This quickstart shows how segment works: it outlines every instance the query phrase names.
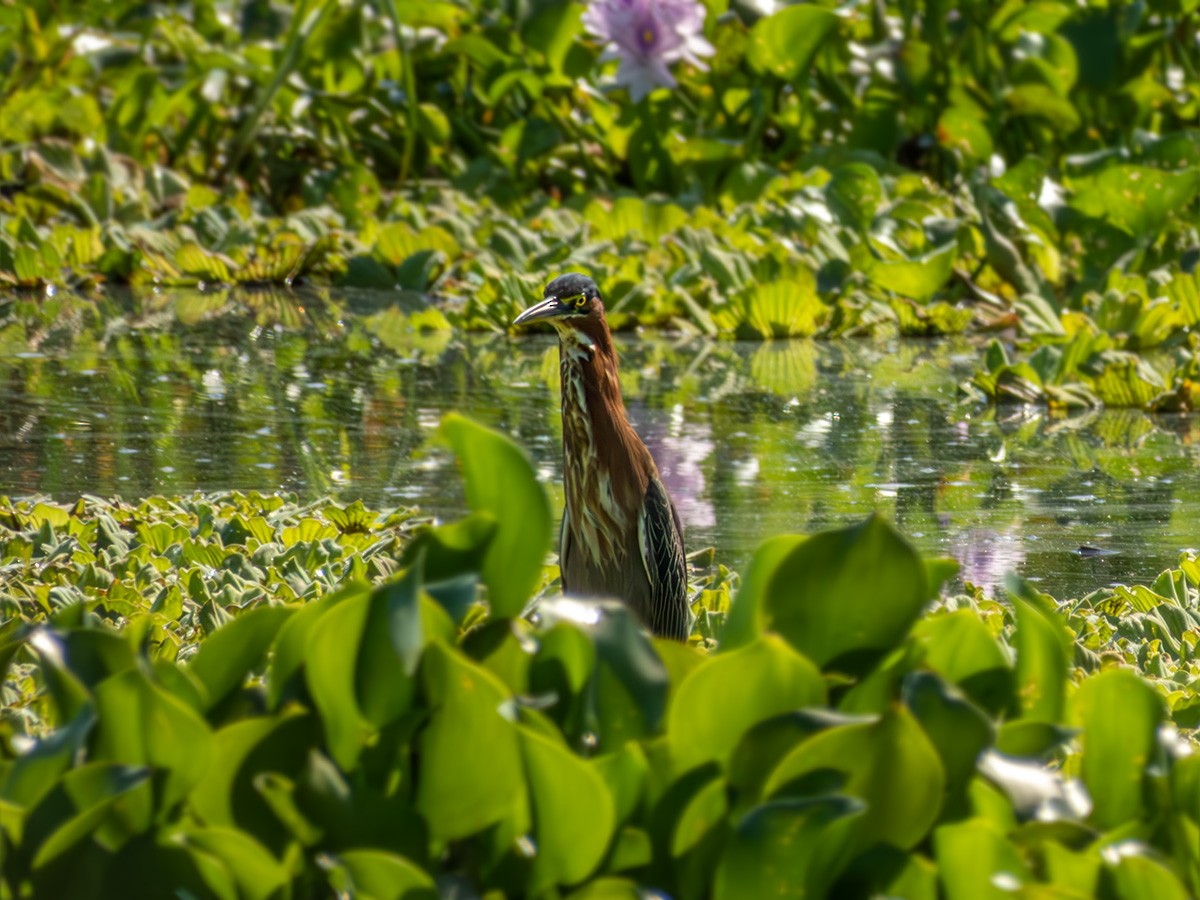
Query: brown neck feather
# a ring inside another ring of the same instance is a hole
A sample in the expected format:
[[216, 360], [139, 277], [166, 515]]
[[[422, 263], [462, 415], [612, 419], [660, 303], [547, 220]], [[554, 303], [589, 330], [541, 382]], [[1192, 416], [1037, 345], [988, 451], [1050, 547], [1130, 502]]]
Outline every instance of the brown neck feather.
[[[560, 329], [560, 358], [563, 377], [562, 394], [564, 432], [571, 430], [568, 439], [595, 460], [599, 470], [610, 474], [618, 501], [625, 499], [625, 509], [639, 508], [650, 476], [657, 472], [649, 452], [628, 421], [618, 378], [618, 357], [602, 312]], [[591, 425], [591, 447], [585, 450], [579, 445], [588, 441], [589, 435], [578, 427], [581, 398], [584, 412]], [[568, 465], [566, 475], [569, 500], [573, 473]], [[577, 376], [582, 387], [582, 399], [574, 386], [572, 376]]]

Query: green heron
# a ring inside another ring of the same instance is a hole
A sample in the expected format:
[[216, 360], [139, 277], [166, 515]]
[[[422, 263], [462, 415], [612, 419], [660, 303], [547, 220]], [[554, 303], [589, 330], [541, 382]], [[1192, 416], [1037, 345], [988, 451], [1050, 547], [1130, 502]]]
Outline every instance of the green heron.
[[686, 565], [681, 522], [651, 454], [628, 421], [618, 379], [618, 361], [597, 284], [585, 275], [569, 273], [552, 280], [545, 289], [543, 300], [518, 316], [513, 325], [546, 319], [559, 335], [563, 437], [563, 464], [566, 502], [560, 534], [559, 559], [563, 591], [582, 596], [607, 596], [622, 599], [655, 634], [685, 641], [690, 631]]

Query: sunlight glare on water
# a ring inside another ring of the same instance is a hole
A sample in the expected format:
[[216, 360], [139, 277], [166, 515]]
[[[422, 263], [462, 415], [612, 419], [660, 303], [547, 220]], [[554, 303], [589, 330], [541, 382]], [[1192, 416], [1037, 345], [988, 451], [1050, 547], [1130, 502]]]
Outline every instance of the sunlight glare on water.
[[[1031, 407], [987, 408], [962, 403], [956, 385], [971, 373], [976, 351], [963, 340], [735, 343], [652, 335], [617, 335], [629, 415], [653, 453], [685, 523], [689, 550], [715, 546], [718, 560], [738, 570], [765, 537], [850, 524], [877, 510], [895, 522], [924, 552], [957, 558], [962, 579], [994, 590], [1014, 570], [1057, 597], [1077, 596], [1114, 582], [1148, 582], [1196, 540], [1189, 511], [1200, 501], [1199, 426], [1193, 418], [1116, 410], [1061, 417]], [[343, 328], [288, 330], [234, 318], [181, 326], [58, 332], [51, 328], [37, 350], [0, 355], [0, 493], [16, 498], [42, 493], [67, 504], [83, 493], [136, 499], [153, 494], [230, 489], [295, 492], [305, 499], [328, 494], [378, 507], [415, 506], [446, 519], [463, 513], [464, 501], [451, 456], [433, 438], [443, 414], [455, 409], [511, 434], [527, 448], [542, 479], [561, 503], [556, 349], [552, 335], [413, 335], [405, 346], [383, 345], [373, 332], [387, 308], [378, 302], [363, 314], [342, 311]]]

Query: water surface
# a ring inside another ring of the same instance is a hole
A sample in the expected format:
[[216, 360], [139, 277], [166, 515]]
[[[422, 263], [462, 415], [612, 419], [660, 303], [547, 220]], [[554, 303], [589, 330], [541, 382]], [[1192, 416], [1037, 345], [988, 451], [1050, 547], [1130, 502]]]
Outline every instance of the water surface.
[[[977, 350], [968, 340], [738, 343], [676, 336], [625, 334], [617, 336], [629, 414], [655, 455], [686, 523], [689, 550], [713, 545], [720, 561], [739, 569], [764, 537], [851, 523], [878, 509], [927, 552], [955, 556], [967, 581], [993, 588], [1013, 569], [1062, 599], [1115, 582], [1147, 582], [1198, 542], [1193, 521], [1200, 495], [1196, 417], [1105, 411], [1062, 417], [1032, 408], [994, 409], [963, 404], [956, 386], [972, 372]], [[95, 302], [68, 297], [0, 302], [0, 495], [45, 494], [66, 503], [85, 493], [134, 499], [153, 494], [230, 489], [294, 492], [306, 499], [328, 494], [378, 507], [415, 506], [445, 518], [460, 515], [464, 505], [452, 458], [434, 439], [441, 415], [455, 409], [503, 430], [525, 445], [558, 501], [561, 466], [555, 341], [546, 333], [515, 337], [417, 330], [390, 294], [308, 298], [272, 293], [245, 298], [189, 293]]]

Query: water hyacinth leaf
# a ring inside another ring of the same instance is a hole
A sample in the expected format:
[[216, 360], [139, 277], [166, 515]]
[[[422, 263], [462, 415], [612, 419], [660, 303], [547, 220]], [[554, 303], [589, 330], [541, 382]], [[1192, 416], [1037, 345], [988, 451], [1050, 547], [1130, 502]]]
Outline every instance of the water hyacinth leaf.
[[419, 569], [413, 567], [399, 577], [384, 583], [371, 592], [368, 613], [359, 647], [355, 676], [355, 690], [364, 717], [376, 727], [382, 727], [397, 719], [411, 706], [416, 686], [415, 676], [424, 642], [419, 594], [421, 586]]
[[824, 771], [844, 773], [842, 792], [864, 800], [871, 813], [857, 825], [856, 846], [861, 851], [879, 840], [907, 850], [922, 840], [937, 819], [946, 785], [945, 772], [936, 749], [915, 719], [904, 707], [894, 707], [875, 722], [846, 725], [825, 730], [804, 741], [780, 761], [763, 787], [764, 796], [786, 795], [792, 785], [807, 776]]
[[286, 698], [296, 695], [304, 690], [303, 672], [310, 640], [317, 631], [320, 620], [341, 602], [364, 595], [368, 589], [363, 584], [350, 584], [344, 588], [305, 605], [288, 619], [281, 627], [272, 648], [272, 656], [268, 677], [268, 700], [270, 708], [277, 709]]
[[961, 689], [968, 696], [986, 710], [995, 713], [1007, 708], [1012, 699], [1013, 677], [1009, 659], [988, 628], [973, 610], [962, 609], [924, 619], [915, 626], [914, 634], [925, 648], [925, 664]]
[[667, 714], [667, 733], [676, 772], [683, 773], [713, 760], [725, 764], [744, 732], [758, 722], [783, 712], [801, 707], [824, 705], [825, 686], [816, 667], [775, 635], [764, 635], [744, 647], [715, 657], [693, 670], [676, 691]]
[[205, 688], [205, 709], [210, 710], [244, 682], [245, 678], [263, 658], [279, 630], [294, 610], [283, 607], [260, 606], [242, 614], [207, 638], [201, 645], [190, 664], [190, 670]]
[[1017, 627], [1014, 642], [1017, 655], [1016, 678], [1021, 717], [1051, 723], [1061, 721], [1069, 666], [1073, 651], [1070, 638], [1055, 613], [1047, 609], [1044, 601], [1026, 584], [1014, 576], [1008, 578], [1008, 591], [1016, 612]]
[[485, 554], [482, 575], [489, 592], [489, 602], [494, 615], [511, 618], [519, 615], [542, 577], [543, 560], [550, 543], [551, 511], [548, 497], [538, 481], [528, 457], [511, 439], [456, 414], [449, 414], [442, 421], [442, 431], [458, 457], [462, 470], [467, 501], [473, 510], [490, 512], [497, 519], [496, 533]]
[[957, 244], [952, 243], [931, 251], [919, 259], [907, 260], [894, 260], [870, 259], [865, 268], [866, 275], [877, 287], [894, 292], [902, 297], [921, 302], [927, 301], [945, 285], [951, 276], [958, 252]]
[[767, 540], [759, 546], [742, 576], [741, 582], [732, 603], [718, 646], [718, 652], [728, 652], [749, 642], [759, 635], [763, 628], [764, 595], [777, 568], [807, 538], [800, 536], [782, 535]]
[[347, 850], [338, 855], [337, 860], [349, 880], [349, 884], [336, 885], [335, 889], [355, 895], [367, 896], [375, 900], [434, 900], [438, 895], [435, 883], [430, 875], [412, 862], [396, 854], [370, 849]]
[[1018, 885], [1027, 881], [1030, 876], [1029, 868], [1017, 848], [994, 823], [984, 819], [974, 818], [941, 826], [933, 833], [933, 845], [943, 892], [947, 900], [976, 900], [980, 898], [998, 898], [1009, 895], [996, 882]]
[[1117, 859], [1106, 866], [1110, 881], [1115, 890], [1115, 895], [1125, 900], [1187, 900], [1193, 896], [1167, 865], [1152, 855], [1148, 848], [1130, 843], [1113, 848]]
[[181, 800], [203, 776], [211, 762], [213, 750], [212, 734], [204, 720], [186, 704], [154, 684], [139, 670], [131, 670], [105, 680], [94, 688], [98, 722], [91, 748], [91, 758], [98, 761], [105, 760], [132, 765], [150, 765], [165, 772], [159, 797], [162, 807], [168, 809]]
[[962, 155], [967, 162], [977, 162], [989, 159], [994, 151], [994, 145], [992, 136], [977, 110], [959, 106], [950, 106], [943, 111], [938, 121], [937, 136], [940, 144]]
[[782, 758], [809, 737], [828, 728], [849, 724], [860, 724], [878, 721], [876, 716], [849, 715], [819, 708], [811, 708], [785, 712], [760, 722], [745, 731], [731, 755], [728, 766], [727, 782], [735, 801], [734, 810], [739, 812], [762, 800], [762, 787]]
[[845, 861], [838, 852], [844, 841], [844, 829], [835, 826], [856, 820], [863, 815], [864, 805], [849, 797], [826, 796], [810, 799], [786, 799], [756, 807], [739, 822], [720, 859], [713, 887], [715, 900], [733, 900], [745, 897], [791, 897], [822, 896]]
[[16, 808], [31, 808], [57, 784], [60, 778], [80, 755], [96, 720], [94, 708], [89, 704], [63, 726], [36, 740], [34, 744], [4, 769], [0, 782], [0, 799]]
[[961, 809], [967, 784], [974, 777], [979, 756], [994, 740], [994, 730], [991, 722], [982, 711], [934, 673], [914, 672], [905, 677], [902, 689], [903, 701], [912, 712], [938, 753], [945, 775], [945, 796], [943, 803], [953, 809]]
[[[93, 837], [107, 849], [117, 849], [130, 833], [117, 823], [109, 823], [117, 827], [104, 828], [105, 820], [113, 818], [113, 807], [129, 792], [147, 783], [151, 773], [147, 767], [131, 767], [108, 763], [90, 763], [71, 770], [63, 779], [62, 784], [77, 812], [57, 828], [39, 846], [33, 860], [34, 869], [44, 867], [74, 848], [84, 838]], [[148, 818], [144, 823], [136, 823], [142, 827], [149, 824]]]
[[320, 626], [311, 637], [305, 658], [304, 670], [309, 692], [321, 717], [330, 754], [346, 771], [354, 769], [363, 744], [373, 729], [361, 712], [355, 690], [357, 657], [371, 606], [369, 595], [358, 595], [340, 603], [322, 617]]
[[630, 819], [642, 802], [649, 771], [649, 765], [645, 753], [637, 742], [628, 742], [620, 750], [592, 758], [591, 763], [608, 788], [613, 798], [615, 822], [620, 824]]
[[535, 894], [554, 885], [575, 884], [581, 882], [596, 869], [608, 848], [615, 826], [615, 811], [613, 797], [604, 781], [593, 767], [556, 741], [523, 727], [518, 730], [532, 809], [536, 850], [530, 891]]
[[181, 836], [184, 846], [194, 853], [198, 852], [216, 858], [237, 886], [238, 896], [253, 900], [267, 900], [283, 889], [289, 880], [287, 870], [251, 834], [231, 828], [208, 827], [184, 831]]
[[762, 598], [765, 624], [788, 640], [796, 649], [825, 668], [834, 662], [855, 669], [866, 665], [898, 646], [930, 597], [925, 566], [916, 550], [877, 514], [859, 525], [819, 533], [798, 544], [776, 567]]
[[437, 641], [427, 647], [423, 663], [423, 682], [432, 707], [430, 722], [419, 738], [422, 765], [416, 795], [417, 810], [424, 816], [435, 839], [450, 840], [468, 836], [500, 820], [513, 809], [525, 787], [522, 772], [522, 758], [515, 726], [503, 713], [511, 702], [508, 690], [498, 678]]
[[594, 670], [595, 686], [591, 694], [601, 751], [606, 752], [619, 748], [628, 739], [634, 739], [656, 732], [665, 711], [670, 684], [668, 672], [643, 627], [625, 604], [617, 601], [579, 601], [568, 597], [541, 602], [539, 613], [546, 622], [552, 625], [559, 621], [571, 622], [590, 637], [595, 648], [596, 664]]
[[1110, 669], [1084, 680], [1074, 699], [1075, 713], [1082, 726], [1083, 755], [1080, 773], [1094, 804], [1092, 820], [1098, 827], [1109, 829], [1144, 816], [1144, 771], [1155, 750], [1157, 730], [1164, 716], [1163, 700], [1154, 688], [1131, 671]]
[[[860, 232], [868, 231], [875, 219], [876, 213], [884, 198], [882, 183], [876, 170], [863, 163], [848, 163], [840, 166], [833, 172], [833, 178], [825, 185], [825, 196], [831, 212], [847, 227]], [[792, 7], [792, 9], [806, 9], [811, 7]]]
[[551, 70], [556, 73], [562, 73], [567, 55], [580, 32], [580, 20], [583, 10], [578, 4], [549, 4], [542, 7], [528, 19], [522, 32], [523, 39], [527, 45], [543, 53]]
[[189, 806], [206, 824], [241, 828], [253, 833], [272, 844], [281, 837], [281, 823], [254, 785], [255, 778], [265, 772], [294, 776], [303, 770], [311, 749], [320, 743], [320, 726], [315, 716], [294, 707], [287, 711], [271, 716], [238, 720], [219, 729], [214, 735], [213, 763], [193, 789], [189, 799]]
[[838, 19], [833, 12], [816, 6], [799, 5], [787, 7], [761, 19], [753, 26], [750, 36], [750, 49], [747, 55], [752, 67], [761, 72], [768, 72], [785, 81], [792, 81], [807, 74], [816, 53], [827, 36], [835, 29]]
[[1070, 204], [1083, 213], [1103, 220], [1136, 238], [1149, 239], [1159, 234], [1165, 227], [1170, 217], [1179, 214], [1200, 195], [1200, 171], [1189, 169], [1179, 172], [1172, 172], [1136, 165], [1113, 165], [1093, 176], [1074, 180], [1072, 185], [1076, 192]]
[[826, 317], [827, 309], [817, 295], [815, 278], [810, 271], [802, 270], [803, 274], [799, 274], [794, 279], [753, 284], [746, 297], [742, 322], [738, 329], [739, 336], [765, 339], [803, 337], [813, 335]]

